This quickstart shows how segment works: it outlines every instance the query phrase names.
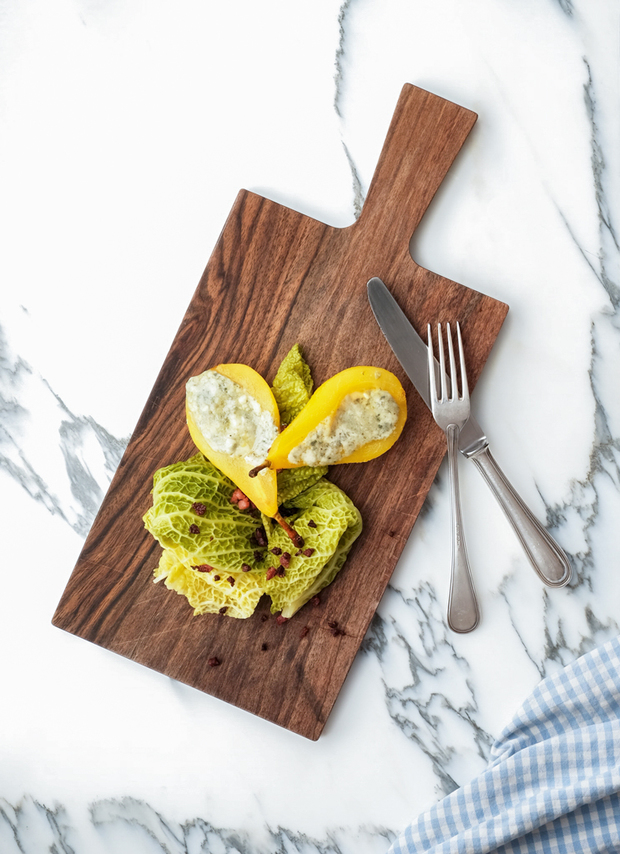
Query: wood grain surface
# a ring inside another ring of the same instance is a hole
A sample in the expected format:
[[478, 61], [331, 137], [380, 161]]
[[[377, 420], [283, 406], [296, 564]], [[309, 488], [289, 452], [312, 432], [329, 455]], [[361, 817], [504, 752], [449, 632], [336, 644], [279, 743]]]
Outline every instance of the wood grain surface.
[[[444, 437], [396, 360], [374, 321], [366, 296], [366, 282], [375, 275], [385, 281], [421, 335], [429, 322], [461, 320], [471, 387], [475, 385], [508, 310], [506, 305], [418, 266], [409, 255], [410, 238], [477, 118], [473, 112], [408, 84], [402, 90], [360, 219], [348, 228], [331, 227], [244, 189], [239, 193], [52, 619], [56, 626], [311, 739], [318, 739], [446, 451]], [[330, 478], [345, 490], [363, 514], [364, 531], [335, 582], [321, 594], [321, 605], [307, 605], [284, 626], [260, 617], [269, 611], [265, 596], [254, 615], [245, 621], [213, 615], [194, 616], [186, 600], [151, 579], [162, 551], [143, 527], [142, 517], [150, 505], [153, 471], [195, 453], [184, 420], [184, 391], [187, 378], [221, 362], [249, 363], [270, 382], [282, 358], [297, 341], [302, 347], [317, 385], [338, 371], [356, 364], [376, 364], [397, 373], [407, 393], [409, 417], [401, 438], [387, 454], [369, 463], [331, 467]], [[327, 623], [335, 620], [345, 633], [335, 636]], [[222, 660], [218, 668], [207, 665], [211, 655]]]

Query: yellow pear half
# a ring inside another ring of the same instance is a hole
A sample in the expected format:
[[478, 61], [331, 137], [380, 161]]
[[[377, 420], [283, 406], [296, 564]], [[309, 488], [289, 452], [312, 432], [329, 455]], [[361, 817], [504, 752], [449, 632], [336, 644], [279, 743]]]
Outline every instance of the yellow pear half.
[[337, 464], [364, 462], [375, 458], [389, 450], [399, 437], [405, 424], [407, 416], [407, 408], [405, 392], [398, 378], [392, 373], [384, 369], [371, 366], [356, 366], [344, 370], [333, 376], [317, 388], [306, 405], [296, 417], [277, 437], [272, 445], [267, 458], [270, 465], [277, 469], [302, 467], [303, 462], [290, 462], [289, 455], [323, 420], [334, 415], [345, 398], [349, 395], [357, 392], [361, 393], [375, 389], [386, 391], [392, 396], [398, 407], [398, 416], [393, 430], [386, 438], [366, 442], [351, 453], [338, 460]]
[[[199, 428], [186, 401], [186, 419], [190, 434], [197, 447], [213, 465], [233, 481], [238, 488], [253, 502], [260, 511], [273, 518], [278, 511], [276, 470], [266, 468], [253, 478], [248, 473], [251, 467], [243, 456], [235, 456], [215, 450], [209, 443]], [[267, 382], [251, 367], [241, 364], [221, 364], [212, 369], [236, 383], [257, 401], [260, 407], [269, 413], [278, 429], [280, 424], [280, 417], [277, 403]]]

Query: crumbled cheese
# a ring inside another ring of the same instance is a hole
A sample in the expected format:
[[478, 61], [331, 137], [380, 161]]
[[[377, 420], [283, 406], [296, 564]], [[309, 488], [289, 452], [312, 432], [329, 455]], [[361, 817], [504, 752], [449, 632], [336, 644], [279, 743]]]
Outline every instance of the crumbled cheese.
[[334, 464], [353, 453], [357, 449], [371, 441], [386, 439], [395, 429], [399, 415], [399, 408], [397, 402], [389, 392], [381, 389], [374, 389], [363, 392], [354, 392], [345, 397], [336, 411], [318, 424], [316, 428], [298, 445], [290, 452], [288, 458], [291, 463], [313, 466]]
[[212, 449], [236, 457], [241, 457], [251, 466], [256, 466], [264, 461], [272, 444], [279, 432], [271, 414], [262, 408], [256, 399], [237, 383], [213, 370], [208, 370], [188, 380], [186, 390], [188, 408], [198, 428]]

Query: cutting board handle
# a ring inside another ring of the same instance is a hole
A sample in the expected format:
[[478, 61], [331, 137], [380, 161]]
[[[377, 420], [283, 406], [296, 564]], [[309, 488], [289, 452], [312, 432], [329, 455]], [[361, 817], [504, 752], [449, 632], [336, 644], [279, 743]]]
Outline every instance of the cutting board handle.
[[410, 84], [405, 84], [400, 95], [361, 214], [355, 226], [359, 236], [372, 235], [372, 242], [386, 258], [398, 257], [409, 250], [409, 242], [423, 215], [477, 119], [477, 114], [456, 104]]

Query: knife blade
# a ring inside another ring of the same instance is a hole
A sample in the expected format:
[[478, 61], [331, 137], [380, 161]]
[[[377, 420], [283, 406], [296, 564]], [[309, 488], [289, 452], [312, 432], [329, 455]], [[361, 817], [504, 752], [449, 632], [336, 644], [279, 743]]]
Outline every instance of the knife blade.
[[[571, 579], [571, 567], [566, 554], [536, 518], [508, 480], [491, 453], [488, 438], [472, 414], [462, 429], [459, 438], [459, 449], [464, 456], [473, 461], [497, 500], [518, 537], [532, 566], [544, 583], [551, 587], [564, 587]], [[392, 350], [426, 405], [430, 410], [427, 345], [423, 342], [389, 290], [380, 278], [374, 277], [367, 282], [368, 297], [372, 311], [379, 326]]]

